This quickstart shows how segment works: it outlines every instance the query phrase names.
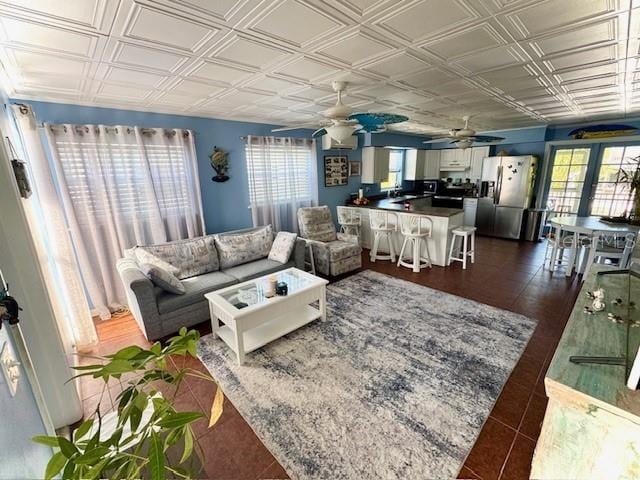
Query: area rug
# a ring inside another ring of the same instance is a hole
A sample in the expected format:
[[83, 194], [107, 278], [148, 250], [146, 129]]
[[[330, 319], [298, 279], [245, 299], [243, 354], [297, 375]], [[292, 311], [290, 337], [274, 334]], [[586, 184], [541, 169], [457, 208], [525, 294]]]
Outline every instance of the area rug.
[[209, 335], [200, 340], [198, 355], [240, 413], [293, 479], [438, 479], [455, 478], [501, 390], [534, 330], [535, 321], [520, 315], [371, 271], [365, 271], [327, 286], [328, 316], [326, 322], [316, 321], [248, 355], [243, 366], [237, 365], [235, 356], [219, 338]]

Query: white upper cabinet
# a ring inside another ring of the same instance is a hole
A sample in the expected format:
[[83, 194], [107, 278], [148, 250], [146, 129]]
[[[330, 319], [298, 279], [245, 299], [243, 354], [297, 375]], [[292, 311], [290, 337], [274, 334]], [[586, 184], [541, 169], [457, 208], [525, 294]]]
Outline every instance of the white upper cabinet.
[[427, 150], [409, 149], [405, 151], [404, 170], [404, 180], [421, 180], [425, 178], [425, 165]]
[[423, 179], [434, 180], [440, 178], [440, 170], [441, 150], [425, 150], [424, 175]]
[[473, 182], [481, 179], [482, 173], [482, 167], [484, 158], [489, 156], [490, 146], [484, 146], [482, 147], [473, 147], [471, 150], [471, 160], [469, 176], [470, 180]]
[[390, 150], [385, 148], [377, 147], [364, 147], [362, 150], [362, 169], [361, 182], [367, 184], [379, 183], [384, 181], [388, 178], [389, 172], [389, 168]]
[[440, 170], [458, 171], [465, 170], [470, 167], [471, 153], [470, 149], [464, 149], [452, 148], [450, 149], [445, 149], [441, 150], [440, 166]]

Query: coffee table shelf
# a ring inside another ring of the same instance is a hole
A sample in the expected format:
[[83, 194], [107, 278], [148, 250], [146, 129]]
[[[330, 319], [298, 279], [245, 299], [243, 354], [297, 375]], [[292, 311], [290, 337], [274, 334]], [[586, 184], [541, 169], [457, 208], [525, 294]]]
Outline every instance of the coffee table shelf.
[[[295, 268], [290, 268], [274, 274], [261, 277], [206, 294], [205, 296], [209, 302], [213, 333], [222, 339], [236, 355], [240, 366], [244, 363], [245, 354], [253, 351], [317, 319], [326, 319], [326, 286], [329, 281]], [[289, 288], [288, 295], [267, 298], [265, 294], [268, 280], [274, 275], [281, 281], [285, 281]], [[237, 307], [241, 303], [246, 306]]]

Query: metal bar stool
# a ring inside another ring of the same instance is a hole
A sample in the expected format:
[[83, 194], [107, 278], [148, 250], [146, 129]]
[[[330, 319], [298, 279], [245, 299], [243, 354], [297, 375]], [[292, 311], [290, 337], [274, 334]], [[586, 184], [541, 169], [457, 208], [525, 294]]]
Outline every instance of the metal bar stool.
[[[371, 230], [374, 235], [374, 239], [370, 254], [370, 258], [372, 262], [379, 260], [390, 260], [395, 262], [395, 251], [393, 237], [393, 233], [397, 231], [397, 214], [386, 211], [371, 209], [369, 213]], [[389, 255], [377, 253], [382, 239], [386, 239], [389, 249]]]
[[[401, 232], [404, 238], [397, 265], [412, 268], [414, 272], [418, 273], [424, 267], [432, 268], [432, 263], [430, 258], [428, 240], [431, 236], [433, 228], [433, 224], [430, 218], [419, 215], [403, 213], [399, 215], [399, 223]], [[407, 247], [411, 248], [412, 258], [410, 262], [405, 260], [405, 252], [407, 252]], [[423, 256], [423, 245], [425, 254]]]
[[[453, 237], [449, 253], [449, 264], [454, 261], [460, 261], [463, 265], [463, 269], [466, 269], [467, 263], [467, 257], [471, 257], [471, 263], [475, 263], [475, 235], [476, 227], [468, 226], [461, 226], [453, 229], [452, 232]], [[459, 237], [461, 244], [458, 248], [456, 244]], [[456, 251], [456, 256], [453, 256], [454, 248]], [[469, 237], [470, 239], [470, 250], [469, 247]]]

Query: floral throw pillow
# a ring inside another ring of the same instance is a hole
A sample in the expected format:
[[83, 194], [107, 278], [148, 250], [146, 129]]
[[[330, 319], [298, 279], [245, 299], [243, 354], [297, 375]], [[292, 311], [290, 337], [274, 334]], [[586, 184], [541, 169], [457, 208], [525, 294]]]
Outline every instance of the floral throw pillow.
[[185, 294], [186, 290], [182, 282], [173, 274], [155, 265], [147, 264], [139, 265], [141, 270], [152, 282], [152, 283], [159, 287], [163, 290], [171, 293], [180, 295]]
[[277, 233], [268, 256], [268, 259], [284, 264], [288, 262], [294, 249], [297, 236], [297, 234], [289, 232], [281, 232], [283, 231]]

